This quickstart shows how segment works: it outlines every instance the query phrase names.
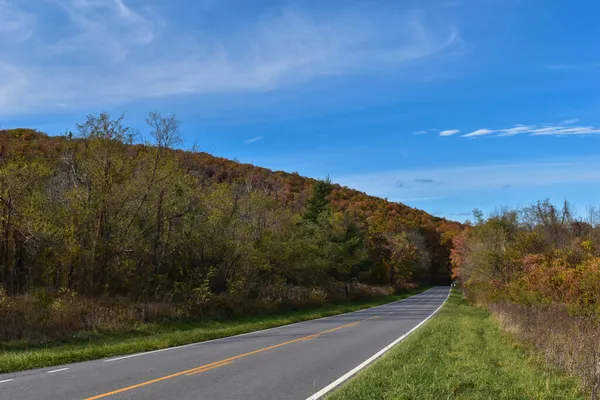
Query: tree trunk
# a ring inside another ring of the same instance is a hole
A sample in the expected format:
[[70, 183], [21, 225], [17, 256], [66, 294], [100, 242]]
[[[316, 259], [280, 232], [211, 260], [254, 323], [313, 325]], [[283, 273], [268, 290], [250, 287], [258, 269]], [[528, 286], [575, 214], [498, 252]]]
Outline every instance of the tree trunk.
[[160, 245], [162, 229], [163, 222], [162, 221], [163, 207], [164, 189], [162, 189], [159, 194], [157, 209], [156, 224], [156, 232], [153, 247], [153, 261], [154, 265], [155, 273], [160, 273], [160, 263], [161, 259], [160, 254]]

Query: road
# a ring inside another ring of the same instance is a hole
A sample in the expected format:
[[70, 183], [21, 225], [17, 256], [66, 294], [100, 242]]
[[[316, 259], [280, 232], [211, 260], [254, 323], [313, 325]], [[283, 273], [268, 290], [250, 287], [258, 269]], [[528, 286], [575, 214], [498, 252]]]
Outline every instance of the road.
[[248, 399], [273, 400], [294, 399], [301, 400], [318, 398], [357, 371], [362, 364], [376, 357], [388, 347], [417, 326], [439, 309], [448, 296], [449, 287], [436, 287], [424, 293], [396, 302], [373, 308], [212, 341], [126, 356], [0, 375], [0, 400], [45, 399], [203, 399]]

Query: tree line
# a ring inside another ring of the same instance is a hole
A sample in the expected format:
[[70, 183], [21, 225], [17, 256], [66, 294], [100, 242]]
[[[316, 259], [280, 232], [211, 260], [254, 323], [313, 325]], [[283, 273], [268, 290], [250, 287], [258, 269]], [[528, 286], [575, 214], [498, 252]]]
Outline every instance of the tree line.
[[285, 288], [337, 288], [356, 283], [400, 288], [411, 282], [432, 283], [449, 281], [449, 255], [451, 239], [461, 226], [416, 210], [334, 185], [329, 179], [317, 181], [286, 173], [274, 172], [217, 158], [202, 153], [177, 149], [181, 142], [178, 119], [151, 112], [146, 120], [145, 141], [137, 131], [125, 125], [124, 115], [114, 118], [106, 113], [88, 116], [74, 131], [54, 138], [26, 129], [0, 131], [0, 245], [1, 292], [11, 297], [42, 291], [52, 296], [63, 293], [92, 298], [117, 296], [137, 302], [166, 302], [190, 304], [200, 310], [222, 293], [241, 301], [269, 301], [288, 292]]

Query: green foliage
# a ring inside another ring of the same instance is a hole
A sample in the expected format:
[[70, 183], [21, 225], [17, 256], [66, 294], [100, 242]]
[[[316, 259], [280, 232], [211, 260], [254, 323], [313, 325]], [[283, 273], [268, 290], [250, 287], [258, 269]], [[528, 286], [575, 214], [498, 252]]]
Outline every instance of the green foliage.
[[[179, 123], [174, 117], [150, 113], [145, 136], [151, 138], [152, 144], [133, 144], [139, 133], [126, 126], [123, 115], [115, 118], [104, 112], [77, 125], [77, 134], [51, 138], [35, 131], [13, 130], [0, 132], [0, 261], [1, 283], [9, 298], [30, 294], [42, 289], [52, 298], [68, 299], [64, 293], [77, 293], [77, 298], [96, 299], [119, 297], [134, 303], [162, 303], [179, 305], [196, 318], [208, 313], [243, 313], [255, 311], [252, 305], [266, 303], [269, 294], [285, 292], [285, 288], [300, 287], [299, 291], [313, 293], [316, 300], [331, 301], [345, 284], [363, 283], [400, 289], [413, 282], [425, 283], [449, 279], [448, 256], [451, 238], [460, 226], [413, 209], [335, 185], [328, 179], [319, 181], [224, 160], [203, 153], [185, 152], [171, 148], [180, 144]], [[298, 295], [298, 303], [310, 302], [307, 297]]]
[[593, 315], [600, 310], [600, 281], [599, 277], [600, 259], [596, 244], [600, 241], [600, 228], [598, 224], [575, 218], [566, 201], [560, 209], [546, 200], [520, 210], [506, 210], [491, 216], [486, 220], [481, 218], [477, 224], [464, 232], [454, 243], [455, 249], [452, 256], [455, 265], [460, 271], [457, 275], [470, 295], [484, 301], [503, 299], [518, 302], [558, 302], [581, 307]]
[[319, 180], [314, 183], [310, 197], [307, 203], [305, 218], [310, 221], [316, 222], [321, 214], [327, 210], [329, 203], [327, 196], [329, 196], [334, 186], [328, 176], [325, 180]]
[[600, 253], [596, 250], [600, 239], [600, 229], [597, 210], [593, 207], [585, 218], [576, 218], [567, 201], [559, 208], [547, 200], [538, 202], [521, 210], [505, 210], [479, 222], [455, 237], [452, 259], [457, 277], [466, 295], [474, 301], [488, 305], [511, 332], [522, 341], [530, 344], [544, 354], [547, 361], [574, 375], [578, 375], [586, 387], [590, 389], [592, 400], [600, 396], [600, 371], [598, 367], [598, 338], [600, 334]]

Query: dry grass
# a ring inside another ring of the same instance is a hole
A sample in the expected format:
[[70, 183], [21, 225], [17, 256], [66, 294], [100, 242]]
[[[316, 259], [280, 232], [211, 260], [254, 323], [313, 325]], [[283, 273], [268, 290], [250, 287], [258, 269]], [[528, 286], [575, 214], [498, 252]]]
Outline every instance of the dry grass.
[[581, 377], [584, 384], [591, 392], [591, 398], [595, 400], [600, 399], [600, 324], [592, 318], [579, 316], [570, 314], [566, 306], [557, 304], [536, 306], [507, 303], [489, 305], [493, 314], [506, 331], [510, 333], [519, 341], [535, 347], [546, 361], [557, 366], [571, 374]]
[[195, 303], [170, 303], [164, 302], [136, 303], [123, 298], [86, 298], [70, 292], [54, 293], [39, 290], [27, 295], [10, 297], [0, 294], [0, 342], [15, 341], [40, 342], [70, 337], [75, 334], [94, 331], [115, 332], [130, 329], [136, 329], [139, 325], [168, 320], [196, 320], [221, 319], [260, 314], [301, 310], [320, 307], [330, 303], [340, 303], [350, 301], [361, 301], [393, 295], [392, 287], [380, 287], [361, 284], [352, 284], [349, 289], [347, 299], [343, 285], [334, 286], [328, 289], [293, 286], [266, 286], [253, 295], [234, 295], [225, 293], [211, 296], [200, 307]]
[[124, 299], [92, 299], [75, 296], [53, 296], [37, 293], [36, 294], [6, 298], [0, 304], [0, 341], [20, 340], [31, 341], [41, 341], [70, 336], [80, 331], [109, 330], [120, 330], [128, 328], [134, 328], [139, 324], [166, 319], [186, 318], [188, 314], [182, 306], [163, 303], [149, 303], [145, 304], [128, 302]]

